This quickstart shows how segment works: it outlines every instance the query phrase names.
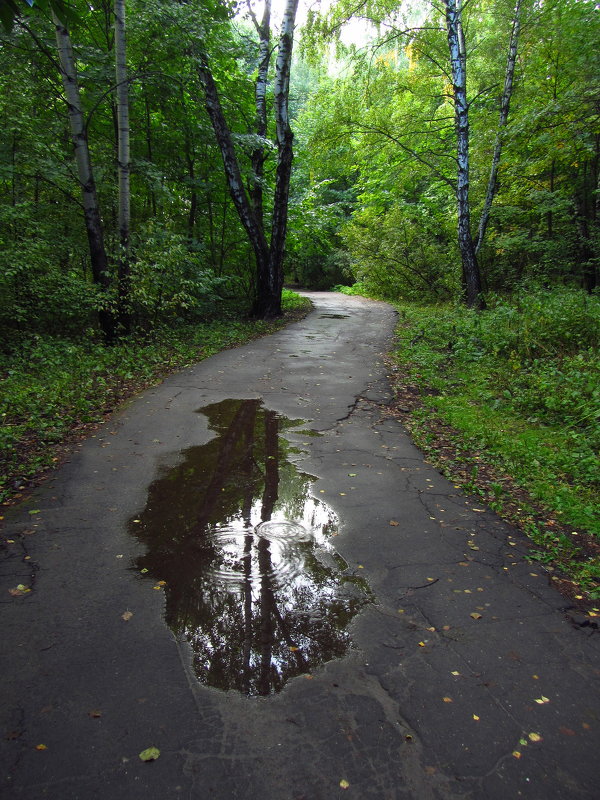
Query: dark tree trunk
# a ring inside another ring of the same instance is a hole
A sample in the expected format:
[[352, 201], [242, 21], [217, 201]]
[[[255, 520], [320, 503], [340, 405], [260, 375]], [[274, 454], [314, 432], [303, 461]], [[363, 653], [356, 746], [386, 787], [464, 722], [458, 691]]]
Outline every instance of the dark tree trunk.
[[[293, 32], [298, 0], [287, 0], [282, 25], [275, 75], [275, 107], [278, 154], [270, 246], [265, 235], [261, 186], [264, 154], [256, 149], [252, 157], [255, 174], [250, 196], [246, 193], [231, 134], [225, 120], [217, 89], [205, 53], [201, 53], [198, 69], [205, 96], [205, 103], [222, 156], [230, 193], [255, 255], [256, 271], [256, 297], [252, 313], [259, 318], [272, 318], [281, 315], [281, 301], [289, 190], [292, 160], [292, 135], [288, 114], [289, 81], [293, 43]], [[261, 64], [256, 92], [257, 119], [259, 130], [266, 130], [266, 105], [263, 105], [266, 91], [266, 71], [268, 67], [268, 54], [265, 48], [268, 38], [263, 27], [269, 16], [270, 0], [267, 0], [267, 6], [259, 34], [261, 41]]]

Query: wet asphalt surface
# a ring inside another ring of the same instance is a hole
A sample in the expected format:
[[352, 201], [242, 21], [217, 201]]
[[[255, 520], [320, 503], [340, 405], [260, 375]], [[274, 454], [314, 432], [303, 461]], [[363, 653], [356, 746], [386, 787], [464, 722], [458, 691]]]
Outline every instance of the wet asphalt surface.
[[[1, 798], [236, 798], [272, 800], [314, 800], [378, 798], [600, 798], [600, 661], [597, 629], [574, 625], [542, 566], [525, 561], [526, 547], [520, 535], [472, 498], [465, 497], [426, 463], [386, 408], [389, 392], [381, 356], [390, 344], [395, 322], [394, 310], [384, 304], [332, 294], [313, 293], [314, 311], [303, 321], [269, 337], [220, 354], [171, 378], [136, 399], [92, 436], [55, 475], [20, 506], [6, 511], [1, 539], [0, 610], [2, 617], [0, 788]], [[255, 400], [321, 435], [285, 431], [300, 470], [317, 478], [310, 490], [340, 517], [335, 547], [348, 575], [367, 580], [374, 598], [348, 624], [353, 644], [348, 654], [291, 679], [279, 694], [254, 698], [200, 684], [194, 672], [190, 645], [163, 622], [167, 591], [139, 569], [147, 546], [130, 532], [147, 511], [149, 486], [182, 463], [182, 451], [205, 444], [215, 436], [200, 408], [235, 398]], [[137, 755], [152, 745], [160, 750], [159, 759], [145, 764]], [[20, 585], [32, 590], [16, 596], [8, 591]]]

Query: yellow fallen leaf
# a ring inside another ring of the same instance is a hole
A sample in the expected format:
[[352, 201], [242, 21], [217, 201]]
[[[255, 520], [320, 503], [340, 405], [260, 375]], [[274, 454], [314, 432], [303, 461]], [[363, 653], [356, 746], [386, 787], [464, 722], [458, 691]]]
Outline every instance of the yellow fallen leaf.
[[426, 647], [425, 642], [421, 641], [418, 644], [418, 646], [422, 647]]
[[390, 526], [399, 526], [400, 523], [398, 521], [394, 520], [390, 520], [389, 523]]
[[131, 619], [133, 615], [133, 612], [129, 611], [126, 611], [121, 615], [123, 620], [127, 621]]
[[295, 652], [300, 650], [301, 649], [297, 646], [289, 646], [289, 650], [292, 652]]
[[476, 612], [472, 612], [470, 615], [474, 620], [478, 620], [482, 618], [482, 615]]
[[542, 696], [539, 698], [534, 699], [534, 702], [538, 704], [546, 704], [550, 702], [549, 698], [545, 697], [546, 696]]
[[342, 779], [339, 784], [342, 789], [345, 789], [349, 788], [350, 784], [346, 779]]
[[42, 751], [47, 749], [47, 746], [44, 744], [39, 744], [35, 746], [35, 749], [39, 751]]
[[528, 736], [529, 740], [533, 742], [538, 742], [542, 741], [542, 737], [539, 733], [533, 732], [532, 732], [528, 734]]
[[480, 720], [480, 717], [478, 715], [474, 714], [472, 715], [473, 719], [473, 720], [478, 721]]
[[446, 696], [444, 697], [443, 698], [443, 702], [448, 703], [452, 703], [453, 701], [451, 697]]
[[459, 676], [460, 674], [460, 672], [455, 670], [456, 671], [452, 671], [451, 674], [455, 676]]
[[520, 752], [515, 750], [515, 751], [512, 752], [512, 756], [517, 759], [519, 759], [521, 758], [521, 754]]
[[157, 582], [159, 586], [164, 586], [168, 583], [166, 581], [162, 580], [161, 580]]
[[159, 757], [160, 753], [159, 749], [155, 747], [150, 747], [139, 753], [139, 758], [143, 761], [147, 762], [155, 760]]

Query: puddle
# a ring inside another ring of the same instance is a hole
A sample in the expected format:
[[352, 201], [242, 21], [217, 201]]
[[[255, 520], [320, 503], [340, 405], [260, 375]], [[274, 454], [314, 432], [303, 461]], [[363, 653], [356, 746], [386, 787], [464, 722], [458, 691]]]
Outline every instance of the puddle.
[[333, 314], [322, 314], [318, 317], [321, 319], [323, 318], [334, 319], [340, 319], [349, 318], [350, 315], [344, 314], [335, 314], [331, 313]]
[[298, 470], [290, 459], [295, 449], [279, 434], [303, 424], [265, 409], [259, 400], [228, 400], [199, 409], [216, 435], [209, 443], [183, 451], [184, 460], [177, 467], [166, 469], [149, 488], [147, 506], [128, 530], [147, 546], [147, 554], [138, 559], [135, 566], [157, 582], [165, 580], [166, 620], [177, 637], [187, 639], [192, 648], [194, 671], [201, 682], [223, 690], [236, 689], [248, 695], [267, 695], [281, 690], [287, 681], [347, 652], [351, 644], [346, 626], [371, 597], [365, 580], [348, 573], [347, 563], [335, 552], [332, 544], [338, 521], [332, 509], [309, 493], [315, 478]]

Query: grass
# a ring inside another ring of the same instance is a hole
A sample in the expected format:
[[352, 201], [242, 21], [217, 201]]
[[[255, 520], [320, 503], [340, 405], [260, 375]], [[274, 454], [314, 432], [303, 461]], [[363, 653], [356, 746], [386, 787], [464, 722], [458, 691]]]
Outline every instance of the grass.
[[[534, 543], [532, 555], [560, 572], [579, 591], [594, 599], [600, 598], [600, 461], [598, 455], [600, 444], [600, 298], [569, 288], [532, 288], [509, 300], [490, 297], [487, 311], [477, 313], [458, 305], [421, 306], [409, 303], [397, 303], [399, 318], [396, 347], [390, 356], [399, 404], [410, 408], [407, 424], [416, 443], [452, 480], [471, 493], [481, 495], [494, 510], [520, 525]], [[350, 292], [362, 293], [359, 285]]]
[[85, 434], [128, 398], [172, 373], [224, 349], [242, 344], [252, 339], [275, 331], [293, 319], [303, 316], [310, 307], [310, 301], [286, 289], [283, 295], [284, 317], [271, 322], [257, 321], [221, 320], [173, 328], [155, 329], [151, 335], [134, 337], [109, 348], [91, 338], [75, 341], [65, 338], [34, 336], [22, 341], [19, 348], [0, 362], [0, 502], [6, 503], [19, 496], [22, 490], [36, 482], [44, 471], [59, 461], [68, 441]]

